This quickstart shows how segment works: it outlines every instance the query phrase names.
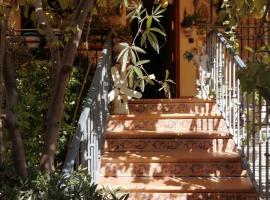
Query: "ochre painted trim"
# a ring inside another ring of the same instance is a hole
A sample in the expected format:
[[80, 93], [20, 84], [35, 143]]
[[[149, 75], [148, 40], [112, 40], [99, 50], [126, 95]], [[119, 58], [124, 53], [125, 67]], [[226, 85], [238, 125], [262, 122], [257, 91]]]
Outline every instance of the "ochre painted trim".
[[180, 7], [179, 0], [175, 0], [174, 3], [174, 22], [175, 36], [174, 55], [176, 71], [176, 81], [175, 79], [176, 85], [176, 98], [179, 98], [180, 96], [180, 57], [179, 59], [180, 51], [180, 26], [180, 15], [179, 10], [180, 12]]

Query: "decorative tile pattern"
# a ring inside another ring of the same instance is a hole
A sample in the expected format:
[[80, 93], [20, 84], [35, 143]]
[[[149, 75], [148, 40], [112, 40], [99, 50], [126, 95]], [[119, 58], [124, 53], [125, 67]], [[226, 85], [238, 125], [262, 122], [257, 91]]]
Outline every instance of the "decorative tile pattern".
[[[235, 145], [232, 139], [218, 139], [218, 134], [229, 133], [224, 120], [209, 114], [220, 114], [215, 103], [207, 102], [199, 102], [193, 101], [189, 103], [185, 100], [166, 101], [159, 102], [150, 100], [145, 103], [141, 100], [130, 103], [130, 108], [131, 114], [138, 114], [140, 117], [132, 116], [119, 116], [111, 117], [107, 129], [110, 133], [105, 141], [104, 152], [99, 176], [101, 180], [110, 182], [114, 185], [118, 185], [131, 192], [129, 200], [253, 200], [257, 199], [246, 171], [243, 167]], [[191, 115], [171, 115], [167, 119], [164, 114], [161, 118], [158, 118], [158, 114], [163, 114], [178, 113], [206, 114], [203, 116], [191, 118]], [[179, 133], [185, 133], [185, 137], [173, 137]], [[196, 133], [200, 133], [200, 137], [194, 137]], [[193, 155], [196, 155], [193, 160], [188, 157]], [[111, 136], [118, 133], [121, 135], [117, 137]], [[182, 157], [186, 159], [177, 159], [178, 156]], [[170, 138], [165, 135], [171, 133]], [[184, 192], [191, 192], [194, 194], [188, 194]], [[206, 182], [209, 178], [213, 181]], [[154, 137], [150, 134], [156, 134]], [[220, 193], [225, 191], [229, 193]]]
[[247, 174], [243, 168], [240, 162], [235, 162], [231, 163], [226, 163], [119, 163], [117, 164], [113, 163], [109, 163], [105, 164], [101, 167], [100, 176], [111, 177], [132, 176], [132, 177], [136, 176], [141, 177], [143, 176], [148, 177], [160, 177], [167, 176], [165, 177], [173, 176], [171, 177], [178, 176], [186, 176], [215, 177], [213, 176], [220, 177], [227, 177], [225, 176], [235, 177], [246, 176]]
[[192, 113], [207, 114], [211, 113], [212, 114], [217, 114], [221, 113], [219, 112], [216, 104], [210, 103], [174, 103], [172, 104], [161, 103], [157, 104], [129, 104], [129, 109], [131, 114], [152, 113]]
[[171, 193], [167, 194], [163, 193], [157, 194], [159, 193], [131, 193], [130, 196], [129, 200], [256, 200], [257, 198], [255, 194], [241, 193], [230, 194], [218, 193], [199, 193], [187, 194], [175, 193]]
[[104, 149], [104, 151], [112, 151], [117, 152], [134, 151], [138, 152], [142, 151], [146, 152], [146, 151], [150, 152], [173, 151], [185, 151], [189, 152], [200, 151], [204, 152], [205, 151], [210, 152], [217, 151], [221, 152], [236, 151], [236, 147], [232, 139], [203, 139], [199, 140], [193, 139], [157, 139], [146, 138], [142, 139], [106, 139]]
[[222, 119], [217, 118], [203, 119], [198, 119], [194, 118], [194, 119], [156, 119], [135, 120], [137, 119], [131, 120], [110, 120], [108, 126], [107, 130], [110, 131], [136, 130], [143, 130], [164, 131], [175, 131], [180, 130], [201, 131], [207, 131], [218, 130], [222, 131], [227, 130], [227, 127], [224, 120]]

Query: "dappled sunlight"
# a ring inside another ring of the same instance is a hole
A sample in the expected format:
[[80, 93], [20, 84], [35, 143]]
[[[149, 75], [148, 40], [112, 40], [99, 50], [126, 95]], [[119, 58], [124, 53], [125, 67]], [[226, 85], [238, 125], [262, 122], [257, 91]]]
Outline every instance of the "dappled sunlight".
[[114, 115], [110, 117], [108, 126], [105, 137], [103, 153], [101, 161], [100, 180], [108, 182], [115, 186], [120, 186], [125, 190], [131, 192], [131, 199], [159, 199], [160, 195], [166, 199], [184, 199], [197, 200], [211, 198], [221, 198], [222, 194], [216, 193], [216, 191], [237, 191], [237, 188], [243, 184], [249, 190], [251, 189], [250, 182], [248, 182], [247, 173], [242, 164], [235, 144], [228, 130], [225, 122], [217, 111], [215, 104], [206, 103], [201, 105], [175, 104], [169, 104], [168, 101], [153, 103], [149, 99], [146, 104], [139, 104], [138, 102], [143, 100], [132, 101], [130, 115]]

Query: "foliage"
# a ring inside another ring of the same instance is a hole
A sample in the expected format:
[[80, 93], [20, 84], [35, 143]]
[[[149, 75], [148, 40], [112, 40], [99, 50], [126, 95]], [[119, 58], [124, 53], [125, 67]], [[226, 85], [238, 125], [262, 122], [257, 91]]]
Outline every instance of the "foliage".
[[184, 12], [184, 17], [182, 23], [181, 21], [181, 26], [185, 28], [190, 27], [193, 25], [196, 19], [197, 18], [193, 15], [191, 15], [187, 14], [186, 9]]
[[238, 72], [238, 76], [240, 80], [242, 89], [247, 92], [250, 93], [257, 89], [262, 96], [270, 103], [270, 81], [269, 76], [270, 78], [270, 74], [269, 63], [268, 65], [259, 61], [253, 61], [255, 62], [250, 62], [247, 66], [247, 68], [242, 69]]
[[[170, 89], [169, 84], [174, 81], [165, 83], [161, 81], [155, 80], [155, 76], [152, 74], [148, 74], [144, 67], [144, 65], [150, 62], [150, 60], [140, 60], [140, 54], [148, 54], [143, 48], [150, 44], [150, 45], [158, 54], [161, 47], [160, 42], [157, 37], [157, 34], [163, 37], [166, 43], [166, 34], [160, 22], [160, 18], [164, 17], [162, 14], [167, 10], [162, 7], [162, 2], [158, 1], [156, 5], [152, 7], [152, 11], [149, 13], [143, 6], [142, 2], [138, 1], [132, 1], [132, 3], [126, 5], [129, 11], [127, 16], [130, 20], [130, 22], [137, 21], [138, 30], [131, 44], [127, 43], [120, 43], [122, 50], [119, 54], [117, 61], [121, 63], [121, 73], [125, 74], [129, 87], [134, 90], [139, 87], [142, 93], [144, 91], [146, 84], [154, 85], [154, 81], [167, 87], [161, 87], [165, 92], [166, 95], [168, 93], [167, 89]], [[136, 41], [140, 38], [140, 47], [136, 45]], [[168, 72], [166, 72], [166, 76], [170, 76]]]
[[[252, 43], [256, 44], [254, 49], [251, 47], [245, 47], [247, 51], [251, 54], [247, 62], [247, 66], [245, 69], [241, 69], [238, 73], [238, 76], [241, 82], [241, 86], [243, 90], [249, 93], [257, 89], [260, 94], [270, 103], [270, 84], [269, 80], [270, 70], [270, 49], [269, 44], [265, 43], [266, 40], [264, 39], [265, 35], [269, 33], [270, 11], [270, 2], [266, 0], [251, 0], [247, 1], [243, 0], [236, 0], [234, 1], [224, 1], [223, 6], [224, 9], [220, 15], [221, 20], [225, 20], [224, 25], [232, 28], [232, 36], [231, 41], [237, 44], [237, 38], [235, 32], [238, 25], [242, 23], [246, 16], [250, 16], [255, 19], [259, 20], [259, 26], [257, 30], [258, 37], [255, 37], [255, 41]], [[268, 26], [264, 27], [266, 23]]]
[[170, 84], [175, 84], [175, 82], [171, 79], [169, 79], [169, 72], [167, 69], [166, 72], [165, 77], [163, 81], [160, 81], [161, 86], [162, 87], [158, 90], [161, 91], [163, 90], [165, 95], [165, 97], [170, 98], [171, 98], [171, 94], [170, 90], [171, 92], [170, 87], [171, 87]]
[[[51, 92], [51, 86], [52, 84], [51, 79], [52, 67], [50, 61], [45, 59], [43, 55], [46, 55], [46, 50], [42, 49], [38, 51], [36, 49], [32, 52], [26, 48], [23, 40], [19, 37], [14, 36], [10, 38], [9, 46], [9, 50], [12, 56], [13, 64], [16, 68], [18, 89], [20, 94], [17, 111], [19, 113], [18, 118], [19, 126], [23, 135], [23, 137], [28, 163], [31, 165], [38, 165], [38, 160], [42, 151], [43, 143], [43, 134], [45, 130], [46, 113], [48, 108], [49, 95]], [[64, 102], [65, 108], [59, 141], [56, 158], [56, 163], [60, 163], [64, 160], [67, 145], [69, 138], [75, 130], [76, 126], [73, 122], [75, 107], [78, 102], [81, 105], [80, 99], [77, 99], [77, 95], [84, 81], [84, 75], [89, 64], [88, 58], [83, 55], [79, 55], [75, 60], [74, 67], [67, 89]], [[91, 83], [94, 71], [92, 69], [87, 79], [87, 84], [86, 89]], [[86, 96], [87, 90], [83, 91], [82, 100]], [[6, 159], [10, 160], [10, 156], [6, 155]], [[79, 117], [77, 112], [76, 120]]]
[[30, 177], [23, 179], [18, 177], [11, 166], [0, 166], [0, 198], [3, 200], [17, 199], [24, 200], [28, 199], [37, 200], [52, 200], [50, 199], [59, 200], [83, 199], [86, 200], [107, 200], [111, 199], [116, 200], [125, 200], [128, 198], [128, 194], [118, 194], [121, 190], [112, 190], [108, 188], [102, 188], [98, 187], [98, 185], [91, 182], [91, 177], [88, 175], [86, 170], [79, 168], [76, 172], [72, 172], [69, 176], [64, 176], [60, 171], [56, 170], [50, 175], [41, 173], [37, 168], [32, 168], [30, 171]]

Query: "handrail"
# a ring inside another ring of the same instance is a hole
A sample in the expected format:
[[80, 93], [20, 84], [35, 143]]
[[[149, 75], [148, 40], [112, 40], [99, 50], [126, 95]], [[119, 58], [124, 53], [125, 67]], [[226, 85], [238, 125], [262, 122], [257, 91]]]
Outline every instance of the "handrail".
[[248, 173], [261, 199], [270, 199], [270, 147], [269, 149], [270, 138], [269, 123], [270, 125], [269, 114], [270, 107], [260, 94], [255, 91], [249, 94], [241, 90], [239, 79], [237, 77], [237, 71], [247, 66], [235, 51], [223, 35], [214, 30], [208, 34], [207, 41], [207, 53], [209, 57], [208, 65], [211, 70], [211, 77], [213, 81], [212, 87], [215, 92], [216, 100], [220, 110], [233, 137], [236, 143], [245, 167], [248, 169]]
[[[87, 166], [89, 174], [91, 175], [93, 181], [96, 181], [96, 177], [99, 166], [99, 161], [101, 153], [101, 148], [103, 141], [103, 135], [105, 131], [106, 126], [109, 113], [109, 107], [108, 109], [109, 102], [107, 97], [110, 90], [112, 81], [111, 80], [110, 70], [112, 57], [112, 43], [111, 34], [109, 34], [106, 41], [100, 58], [99, 59], [94, 77], [90, 88], [84, 104], [84, 108], [81, 114], [76, 131], [73, 137], [70, 148], [67, 154], [63, 169], [63, 173], [67, 174], [74, 169], [75, 161], [83, 166]], [[76, 160], [79, 153], [80, 149], [80, 153], [79, 160]]]

